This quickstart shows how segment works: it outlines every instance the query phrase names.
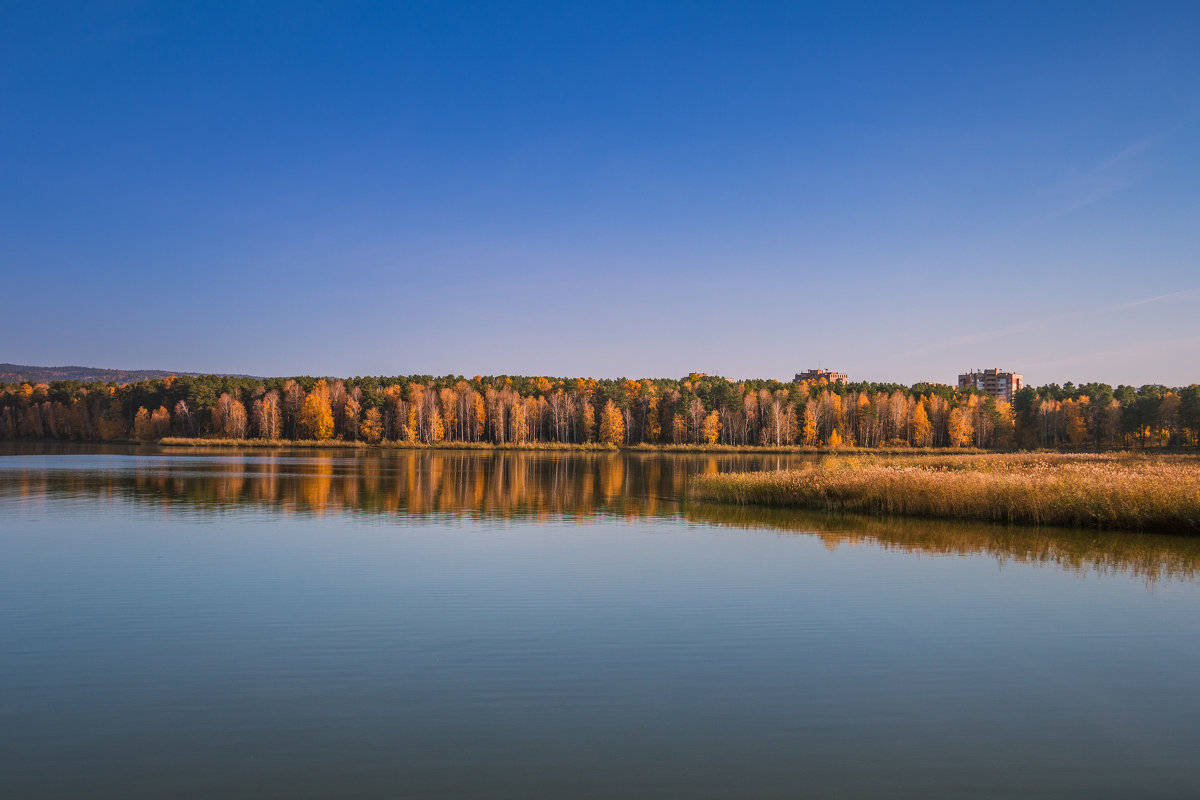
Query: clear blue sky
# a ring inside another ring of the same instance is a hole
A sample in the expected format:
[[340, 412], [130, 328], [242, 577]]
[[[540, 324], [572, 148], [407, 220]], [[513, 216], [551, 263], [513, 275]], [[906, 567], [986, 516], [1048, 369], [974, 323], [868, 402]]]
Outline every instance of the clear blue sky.
[[0, 7], [0, 362], [280, 374], [486, 373], [675, 377], [694, 370], [736, 377], [781, 377], [818, 364], [849, 372], [854, 379], [951, 382], [965, 368], [997, 366], [1023, 372], [1031, 382], [1191, 383], [1200, 379], [1200, 3], [497, 3], [8, 3]]

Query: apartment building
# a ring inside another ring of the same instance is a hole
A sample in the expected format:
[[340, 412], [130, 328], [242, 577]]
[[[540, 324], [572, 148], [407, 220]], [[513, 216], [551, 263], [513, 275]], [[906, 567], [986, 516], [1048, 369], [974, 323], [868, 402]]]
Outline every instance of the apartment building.
[[1022, 374], [1008, 372], [998, 369], [984, 369], [958, 375], [958, 389], [972, 388], [984, 391], [998, 399], [1011, 404], [1014, 395], [1024, 386]]
[[795, 375], [794, 382], [808, 381], [813, 382], [824, 380], [831, 384], [837, 383], [844, 384], [848, 383], [848, 374], [833, 372], [823, 369], [811, 369]]

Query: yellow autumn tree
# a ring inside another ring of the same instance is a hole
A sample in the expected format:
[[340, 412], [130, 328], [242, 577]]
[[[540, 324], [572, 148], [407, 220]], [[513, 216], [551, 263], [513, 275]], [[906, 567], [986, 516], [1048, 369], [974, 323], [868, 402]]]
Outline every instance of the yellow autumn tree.
[[702, 425], [702, 436], [705, 443], [710, 444], [715, 444], [720, 435], [721, 425], [718, 412], [714, 410], [706, 416]]
[[345, 437], [356, 441], [360, 435], [361, 429], [361, 406], [357, 399], [352, 396], [347, 398], [343, 408], [343, 428]]
[[333, 419], [332, 410], [328, 401], [322, 393], [313, 392], [306, 397], [300, 410], [298, 421], [302, 436], [309, 439], [324, 440], [331, 438], [333, 431]]
[[148, 441], [154, 438], [154, 432], [151, 420], [150, 412], [144, 407], [139, 407], [135, 415], [133, 430], [136, 438], [143, 441]]
[[457, 424], [458, 406], [458, 394], [455, 389], [443, 388], [438, 393], [441, 412], [442, 423], [444, 427], [446, 438], [454, 438], [458, 428]]
[[871, 405], [866, 392], [858, 394], [855, 410], [856, 442], [861, 445], [869, 446], [871, 442], [871, 426], [872, 422]]
[[831, 448], [836, 448], [842, 446], [842, 438], [836, 428], [831, 431], [828, 440], [828, 446]]
[[517, 402], [512, 407], [510, 415], [510, 440], [514, 443], [524, 443], [528, 437], [528, 428], [526, 410], [523, 403]]
[[911, 416], [910, 427], [911, 435], [910, 442], [913, 446], [924, 447], [929, 446], [931, 437], [932, 426], [923, 403], [917, 402], [914, 406]]
[[245, 407], [240, 401], [234, 400], [230, 407], [229, 414], [225, 431], [226, 435], [231, 438], [240, 439], [245, 438], [247, 427], [247, 415]]
[[227, 393], [222, 393], [213, 408], [211, 413], [212, 425], [215, 433], [228, 438], [240, 439], [245, 437], [247, 422], [247, 417], [244, 405], [238, 400]]
[[481, 394], [474, 392], [472, 408], [472, 426], [473, 440], [478, 441], [482, 439], [484, 433], [486, 421], [486, 412], [484, 399]]
[[678, 444], [686, 442], [687, 438], [687, 427], [686, 422], [682, 414], [677, 413], [672, 416], [672, 439], [673, 443]]
[[659, 400], [657, 396], [652, 396], [647, 399], [645, 418], [645, 422], [643, 430], [643, 439], [648, 442], [655, 443], [661, 439], [661, 428], [659, 404]]
[[406, 412], [404, 424], [400, 431], [401, 440], [409, 442], [417, 441], [418, 437], [418, 429], [417, 408], [412, 403], [408, 403]]
[[1066, 428], [1068, 440], [1072, 446], [1078, 446], [1086, 442], [1088, 438], [1088, 432], [1086, 424], [1086, 415], [1088, 400], [1086, 396], [1077, 401], [1068, 401], [1063, 404], [1063, 409], [1066, 419]]
[[369, 407], [365, 413], [360, 428], [360, 434], [364, 440], [370, 443], [376, 443], [381, 440], [383, 432], [383, 420], [381, 412], [376, 407]]
[[971, 446], [974, 434], [974, 428], [968, 416], [962, 408], [953, 408], [950, 413], [948, 419], [948, 435], [950, 445], [956, 447]]
[[624, 443], [625, 427], [623, 417], [612, 401], [608, 400], [602, 410], [599, 431], [599, 442], [607, 444], [620, 445]]
[[994, 447], [1004, 448], [1010, 446], [1014, 433], [1014, 422], [1010, 403], [998, 402], [997, 407], [997, 420], [995, 428]]
[[595, 441], [595, 418], [594, 407], [590, 401], [585, 400], [580, 408], [581, 431], [584, 442], [590, 442]]
[[814, 402], [810, 401], [805, 404], [801, 432], [803, 444], [809, 446], [814, 446], [817, 442], [817, 423]]
[[161, 406], [152, 413], [150, 421], [153, 430], [154, 438], [160, 439], [169, 435], [171, 427], [171, 420], [170, 413], [165, 407]]
[[282, 431], [282, 420], [280, 409], [278, 392], [272, 391], [252, 403], [252, 423], [258, 437], [264, 439], [278, 439]]
[[433, 412], [429, 417], [429, 442], [434, 443], [441, 442], [445, 437], [445, 427], [440, 412], [435, 408]]

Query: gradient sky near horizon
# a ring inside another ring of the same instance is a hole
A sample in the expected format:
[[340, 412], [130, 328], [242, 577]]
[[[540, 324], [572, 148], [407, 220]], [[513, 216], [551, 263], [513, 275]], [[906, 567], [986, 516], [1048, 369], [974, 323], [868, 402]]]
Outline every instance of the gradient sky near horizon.
[[337, 3], [9, 3], [0, 8], [0, 362], [261, 374], [516, 374], [677, 377], [691, 372], [778, 379], [819, 364], [864, 380], [950, 382], [970, 367], [1019, 370], [1029, 382], [1196, 383], [1200, 369], [1200, 3]]

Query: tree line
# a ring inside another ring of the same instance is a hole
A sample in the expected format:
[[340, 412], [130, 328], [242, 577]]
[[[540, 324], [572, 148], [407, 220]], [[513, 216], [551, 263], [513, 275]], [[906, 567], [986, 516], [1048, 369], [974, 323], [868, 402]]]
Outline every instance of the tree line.
[[961, 390], [941, 384], [915, 384], [737, 381], [695, 373], [681, 379], [608, 380], [509, 376], [428, 376], [258, 379], [221, 376], [172, 376], [126, 384], [70, 382], [0, 384], [0, 438], [82, 441], [155, 440], [167, 437], [408, 443], [481, 442], [500, 444], [546, 443], [631, 445], [679, 444], [749, 446], [974, 447], [989, 448], [1072, 447], [1080, 448], [1193, 447], [1200, 445], [1200, 387], [1056, 385], [1023, 388], [1009, 405], [975, 389]]

